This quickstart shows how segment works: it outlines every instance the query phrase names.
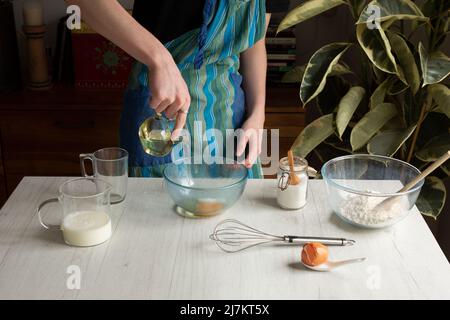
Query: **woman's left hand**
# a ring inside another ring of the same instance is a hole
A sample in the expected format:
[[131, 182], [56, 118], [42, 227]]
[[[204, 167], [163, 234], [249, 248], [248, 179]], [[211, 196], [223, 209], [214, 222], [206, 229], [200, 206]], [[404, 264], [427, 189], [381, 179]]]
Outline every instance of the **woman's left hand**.
[[239, 135], [239, 139], [237, 147], [237, 156], [240, 157], [244, 154], [247, 144], [248, 146], [248, 154], [243, 164], [249, 169], [256, 163], [258, 157], [261, 153], [264, 123], [265, 119], [264, 114], [262, 115], [253, 115], [248, 118], [244, 123], [241, 130], [243, 130], [243, 134]]

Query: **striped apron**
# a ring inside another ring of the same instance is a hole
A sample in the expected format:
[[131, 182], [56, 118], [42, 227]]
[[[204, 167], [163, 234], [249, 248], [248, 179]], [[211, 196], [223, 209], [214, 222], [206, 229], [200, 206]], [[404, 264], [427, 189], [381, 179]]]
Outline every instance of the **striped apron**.
[[[164, 45], [172, 55], [188, 87], [191, 97], [191, 105], [187, 117], [186, 128], [189, 132], [192, 140], [192, 155], [194, 155], [195, 144], [200, 144], [201, 150], [210, 149], [212, 157], [217, 149], [214, 145], [221, 139], [216, 139], [214, 132], [220, 131], [224, 139], [231, 129], [240, 129], [245, 119], [245, 96], [241, 86], [242, 78], [239, 72], [240, 62], [239, 57], [241, 53], [263, 38], [265, 31], [265, 0], [205, 0], [202, 27], [192, 30]], [[161, 177], [165, 165], [171, 162], [171, 156], [161, 157], [154, 157], [145, 153], [141, 145], [138, 134], [139, 126], [146, 118], [154, 116], [155, 112], [149, 105], [151, 90], [148, 85], [148, 66], [136, 61], [133, 66], [125, 96], [120, 126], [120, 134], [121, 146], [129, 152], [130, 176], [141, 177]], [[259, 161], [249, 171], [249, 178], [262, 178], [262, 169]], [[226, 151], [221, 152], [226, 156]]]

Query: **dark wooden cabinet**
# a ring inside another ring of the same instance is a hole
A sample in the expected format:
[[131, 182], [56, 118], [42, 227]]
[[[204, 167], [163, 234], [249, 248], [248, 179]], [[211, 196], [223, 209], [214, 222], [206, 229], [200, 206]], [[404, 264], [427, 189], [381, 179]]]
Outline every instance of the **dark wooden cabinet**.
[[7, 197], [6, 184], [5, 169], [4, 171], [3, 160], [1, 142], [1, 133], [0, 135], [0, 206], [3, 204]]
[[[0, 104], [0, 204], [4, 202], [5, 198], [13, 191], [23, 176], [76, 176], [80, 174], [79, 163], [79, 153], [92, 152], [101, 148], [119, 145], [119, 123], [122, 100], [122, 92], [118, 90], [85, 90], [63, 87], [56, 87], [50, 91], [36, 92], [25, 91], [1, 95]], [[266, 127], [280, 129], [280, 157], [285, 154], [296, 137], [301, 131], [304, 125], [304, 112], [299, 106], [298, 90], [294, 88], [274, 88], [268, 90], [266, 113]]]
[[[80, 112], [76, 110], [60, 110], [50, 111], [28, 110], [24, 116], [22, 111], [9, 111], [2, 114], [2, 124], [4, 156], [4, 163], [7, 174], [47, 175], [51, 173], [58, 175], [68, 174], [73, 175], [79, 173], [78, 155], [83, 152], [91, 152], [101, 147], [118, 145], [117, 135], [119, 123], [119, 115], [118, 111], [108, 112], [97, 110], [93, 110], [89, 112]], [[19, 119], [20, 125], [16, 124]]]

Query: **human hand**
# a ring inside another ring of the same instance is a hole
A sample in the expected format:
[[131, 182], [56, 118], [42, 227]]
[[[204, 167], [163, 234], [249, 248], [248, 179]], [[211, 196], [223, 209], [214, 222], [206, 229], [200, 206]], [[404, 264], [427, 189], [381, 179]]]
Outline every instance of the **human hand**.
[[239, 136], [239, 139], [237, 147], [237, 156], [240, 157], [244, 154], [247, 145], [249, 146], [248, 150], [248, 154], [243, 164], [249, 169], [256, 163], [258, 157], [261, 153], [264, 123], [264, 115], [252, 115], [245, 121], [241, 129], [243, 130], [243, 134]]
[[190, 106], [191, 100], [188, 88], [178, 68], [169, 52], [165, 49], [162, 49], [167, 51], [162, 53], [162, 58], [158, 59], [156, 62], [149, 66], [149, 85], [152, 92], [152, 96], [149, 103], [151, 107], [158, 113], [164, 113], [168, 119], [176, 119], [175, 126], [173, 132], [172, 139], [175, 140], [179, 137], [179, 129], [183, 129], [185, 125], [188, 111]]

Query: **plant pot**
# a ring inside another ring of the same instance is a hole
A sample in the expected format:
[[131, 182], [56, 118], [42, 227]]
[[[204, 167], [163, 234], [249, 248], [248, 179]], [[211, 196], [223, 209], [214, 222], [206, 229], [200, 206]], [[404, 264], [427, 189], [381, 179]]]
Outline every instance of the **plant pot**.
[[0, 92], [11, 91], [20, 87], [21, 83], [21, 76], [20, 61], [17, 40], [13, 6], [10, 1], [1, 1], [0, 4]]

